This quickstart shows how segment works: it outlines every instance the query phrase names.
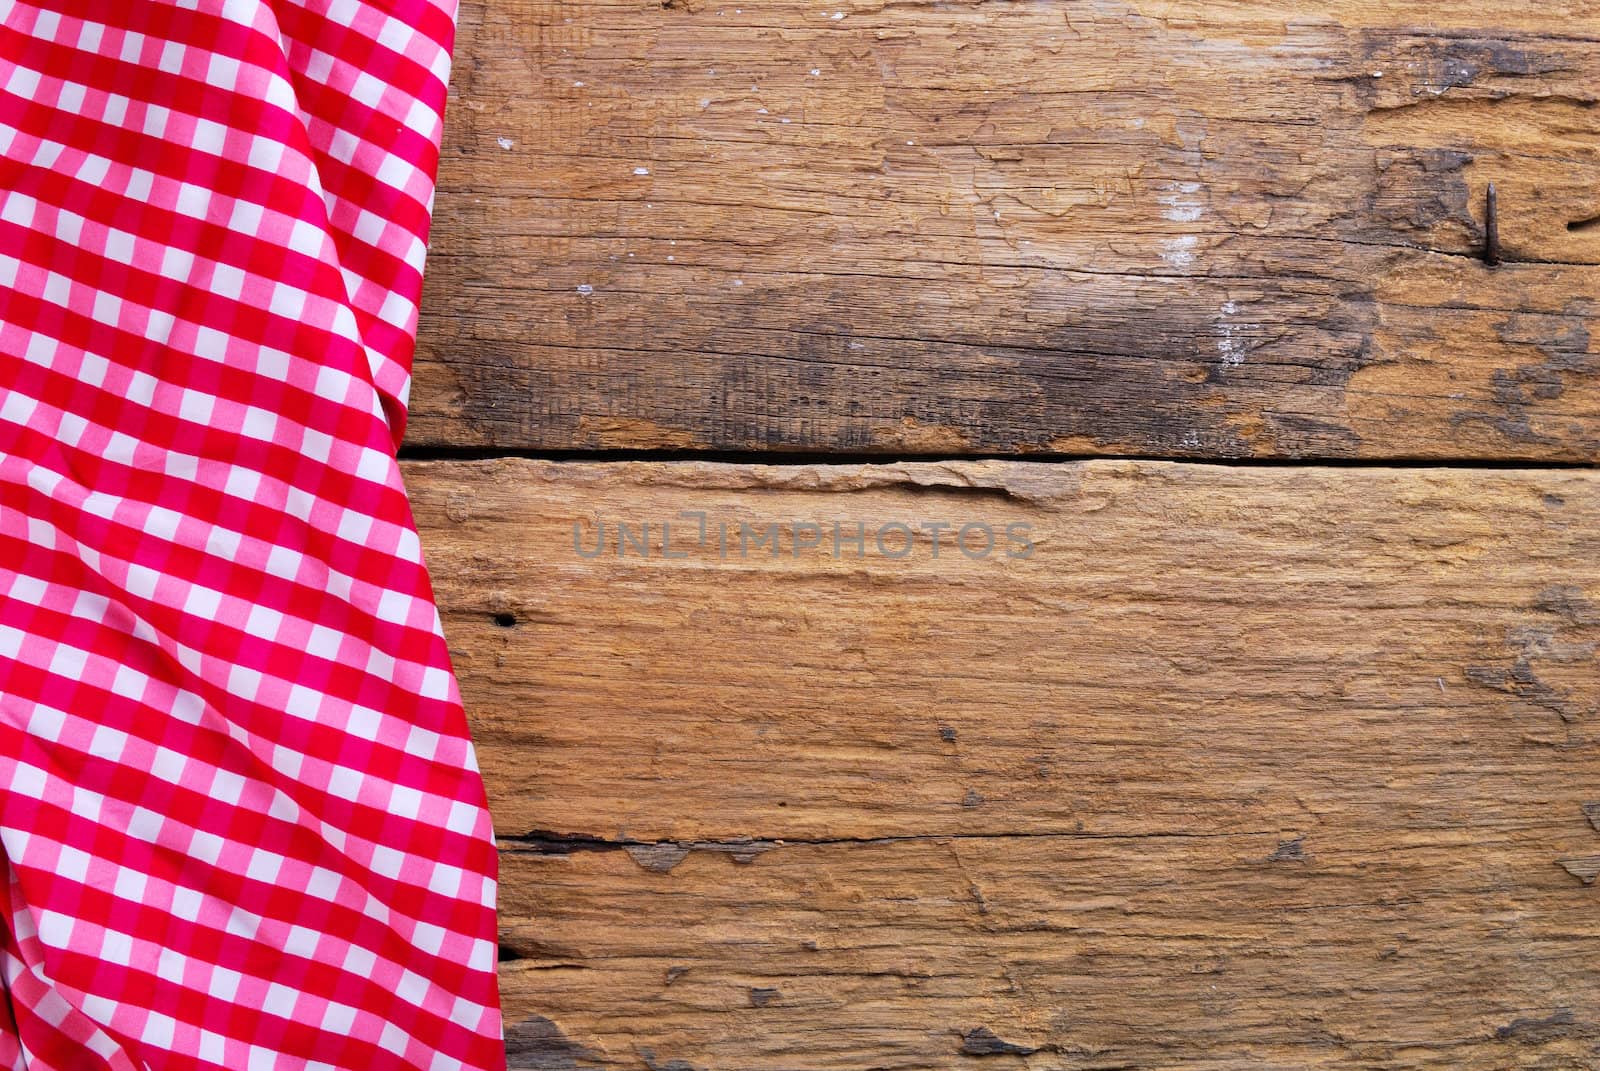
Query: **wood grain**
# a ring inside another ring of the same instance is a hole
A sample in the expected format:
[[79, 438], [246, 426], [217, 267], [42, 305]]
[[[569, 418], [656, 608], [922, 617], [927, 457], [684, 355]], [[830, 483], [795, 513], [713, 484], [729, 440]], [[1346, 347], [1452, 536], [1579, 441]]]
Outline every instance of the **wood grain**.
[[[1593, 471], [1216, 466], [1134, 461], [778, 466], [502, 461], [405, 467], [503, 843], [503, 974], [515, 1067], [672, 1069], [1051, 1068], [1587, 1068], [1600, 1061], [1600, 654], [1600, 475]], [[778, 549], [719, 552], [717, 531], [760, 533], [779, 524]], [[836, 558], [827, 538], [833, 524], [892, 536]], [[958, 525], [991, 525], [999, 547], [982, 559], [961, 553]], [[616, 534], [650, 525], [649, 557]]]
[[[953, 455], [1030, 453], [1294, 457], [1597, 459], [1600, 455], [1600, 381], [1594, 327], [1600, 268], [1600, 3], [1377, 3], [1370, 0], [1067, 0], [1062, 4], [885, 0], [815, 5], [791, 0], [467, 0], [463, 7], [414, 397], [413, 445], [524, 449], [661, 448]], [[1481, 262], [1486, 187], [1496, 182], [1505, 265]]]

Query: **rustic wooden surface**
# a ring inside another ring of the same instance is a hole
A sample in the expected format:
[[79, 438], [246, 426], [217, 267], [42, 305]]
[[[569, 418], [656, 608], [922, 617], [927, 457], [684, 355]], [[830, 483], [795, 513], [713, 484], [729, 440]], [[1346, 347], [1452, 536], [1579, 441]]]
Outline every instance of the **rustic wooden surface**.
[[[1591, 1068], [1600, 1063], [1600, 473], [1590, 470], [1239, 467], [1126, 461], [799, 466], [504, 461], [411, 463], [405, 468], [503, 843], [503, 973], [513, 1067], [715, 1071], [896, 1068]], [[718, 525], [947, 523], [1027, 526], [1029, 557], [969, 559], [945, 532], [936, 561], [926, 530], [907, 557], [832, 558], [830, 545], [720, 559], [685, 511]], [[652, 556], [615, 554], [616, 522], [652, 525]], [[675, 559], [660, 556], [661, 521], [673, 522]], [[612, 552], [584, 560], [595, 538], [604, 525]]]
[[[413, 397], [412, 456], [654, 450], [657, 461], [413, 461], [406, 468], [502, 839], [503, 972], [512, 1067], [660, 1071], [918, 1071], [937, 1068], [1595, 1068], [1600, 1060], [1600, 470], [1470, 465], [1600, 461], [1600, 3], [1152, 0], [795, 2], [464, 0]], [[721, 559], [685, 512], [737, 526], [985, 522], [1026, 526], [1029, 556], [964, 557], [953, 528], [898, 557], [834, 558], [824, 545]], [[1443, 468], [1010, 461], [781, 466], [662, 461], [710, 450], [818, 455], [1395, 459]], [[1488, 183], [1496, 184], [1505, 264], [1482, 261]], [[651, 526], [651, 557], [616, 554], [618, 521]]]
[[[416, 378], [414, 446], [527, 449], [648, 448], [955, 454], [1013, 453], [1593, 460], [1600, 456], [1600, 370], [1594, 327], [1600, 267], [1600, 2], [1065, 0], [1061, 3], [747, 0], [465, 0]], [[1485, 192], [1497, 183], [1506, 264], [1482, 264]]]

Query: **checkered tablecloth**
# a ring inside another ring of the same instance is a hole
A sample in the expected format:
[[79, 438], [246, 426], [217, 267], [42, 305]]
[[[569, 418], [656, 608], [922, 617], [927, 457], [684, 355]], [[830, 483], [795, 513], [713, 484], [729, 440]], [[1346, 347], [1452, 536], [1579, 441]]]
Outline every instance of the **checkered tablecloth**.
[[394, 452], [402, 430], [454, 25], [452, 0], [0, 0], [0, 982], [0, 1067], [42, 1069], [503, 1068], [495, 968], [495, 852], [482, 788]]

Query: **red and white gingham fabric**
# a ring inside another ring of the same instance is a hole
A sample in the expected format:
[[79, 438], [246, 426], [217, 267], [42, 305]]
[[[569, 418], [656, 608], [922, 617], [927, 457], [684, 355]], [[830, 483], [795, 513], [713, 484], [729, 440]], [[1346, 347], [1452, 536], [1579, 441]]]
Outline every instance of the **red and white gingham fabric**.
[[402, 428], [453, 31], [453, 0], [0, 0], [0, 985], [0, 1069], [503, 1068], [495, 976], [495, 852], [481, 784], [394, 453]]

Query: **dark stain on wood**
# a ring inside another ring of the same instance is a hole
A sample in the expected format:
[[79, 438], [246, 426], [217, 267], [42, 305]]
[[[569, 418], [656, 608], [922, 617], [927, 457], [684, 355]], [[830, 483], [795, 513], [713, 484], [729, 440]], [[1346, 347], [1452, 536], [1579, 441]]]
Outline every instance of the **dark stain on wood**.
[[1592, 718], [1600, 709], [1600, 693], [1596, 689], [1595, 668], [1600, 652], [1600, 614], [1581, 586], [1564, 584], [1543, 588], [1533, 601], [1534, 618], [1506, 630], [1504, 647], [1507, 657], [1494, 664], [1476, 664], [1465, 667], [1465, 677], [1473, 683], [1510, 694], [1535, 707], [1555, 714], [1567, 724]]
[[[535, 449], [704, 449], [942, 454], [1115, 453], [1186, 456], [1596, 459], [1600, 454], [1600, 384], [1591, 343], [1600, 260], [1594, 189], [1600, 188], [1600, 35], [1535, 8], [1414, 14], [1360, 0], [1335, 0], [1314, 18], [1289, 0], [1217, 5], [1129, 2], [1087, 10], [890, 3], [820, 12], [792, 0], [745, 9], [672, 0], [671, 6], [471, 0], [464, 4], [414, 393], [412, 444]], [[1505, 265], [1482, 264], [1484, 191], [1496, 183]]]
[[1547, 1016], [1518, 1018], [1496, 1029], [1495, 1035], [1497, 1039], [1536, 1043], [1560, 1037], [1576, 1025], [1576, 1017], [1570, 1009], [1562, 1008]]
[[680, 1059], [663, 1059], [659, 1057], [654, 1049], [649, 1047], [640, 1047], [637, 1051], [647, 1071], [701, 1071], [695, 1065], [688, 1061]]
[[505, 1033], [507, 1064], [509, 1071], [577, 1071], [581, 1068], [595, 1066], [590, 1061], [593, 1055], [583, 1046], [573, 1041], [550, 1019], [537, 1015], [532, 1015], [509, 1027]]
[[1267, 858], [1268, 862], [1307, 862], [1310, 857], [1304, 847], [1304, 837], [1298, 837], [1280, 842]]
[[1600, 832], [1600, 801], [1591, 801], [1583, 804], [1582, 808], [1585, 815], [1597, 832]]
[[1010, 1042], [998, 1037], [989, 1027], [981, 1026], [966, 1031], [961, 1034], [961, 1052], [968, 1056], [1031, 1055], [1039, 1051], [1036, 1047]]
[[1558, 864], [1572, 876], [1578, 879], [1585, 885], [1592, 885], [1600, 875], [1600, 854], [1572, 858], [1558, 859]]

